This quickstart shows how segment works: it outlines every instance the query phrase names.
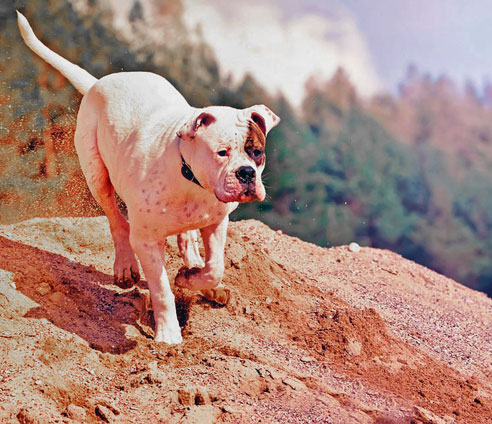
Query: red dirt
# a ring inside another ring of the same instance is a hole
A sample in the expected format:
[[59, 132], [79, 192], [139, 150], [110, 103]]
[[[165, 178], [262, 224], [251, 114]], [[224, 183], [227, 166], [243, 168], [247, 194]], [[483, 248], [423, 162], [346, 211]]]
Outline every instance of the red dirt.
[[[220, 309], [189, 291], [176, 291], [179, 318], [183, 328], [184, 344], [173, 347], [152, 342], [152, 316], [146, 309], [148, 294], [145, 282], [131, 290], [122, 290], [112, 284], [113, 247], [105, 218], [50, 218], [0, 226], [0, 422], [43, 423], [61, 422], [266, 423], [487, 423], [492, 418], [492, 300], [388, 251], [365, 248], [354, 254], [344, 246], [324, 249], [272, 231], [256, 220], [231, 224], [227, 246], [225, 282], [233, 293], [230, 304]], [[182, 263], [177, 253], [174, 237], [167, 245], [169, 274], [172, 279]]]

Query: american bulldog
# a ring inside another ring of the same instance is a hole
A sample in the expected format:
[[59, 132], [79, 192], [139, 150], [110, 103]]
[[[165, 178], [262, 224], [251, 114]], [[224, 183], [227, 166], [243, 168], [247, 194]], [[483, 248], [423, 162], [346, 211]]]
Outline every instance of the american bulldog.
[[[229, 215], [240, 203], [265, 199], [265, 189], [260, 178], [265, 164], [265, 143], [268, 132], [279, 123], [279, 118], [264, 105], [256, 105], [242, 110], [220, 106], [192, 108], [180, 93], [164, 78], [149, 72], [123, 72], [108, 75], [98, 80], [86, 71], [50, 50], [37, 39], [25, 17], [18, 12], [18, 23], [22, 37], [29, 48], [64, 75], [83, 96], [78, 114], [75, 135], [75, 147], [90, 191], [107, 216], [115, 248], [114, 276], [116, 284], [126, 289], [139, 281], [138, 257], [149, 286], [156, 324], [154, 341], [176, 344], [182, 341], [174, 300], [165, 267], [164, 243], [167, 236], [176, 235], [180, 252], [185, 264], [174, 279], [177, 286], [201, 291], [206, 298], [225, 304], [229, 301], [230, 291], [221, 283], [224, 271], [224, 251]], [[120, 213], [114, 195], [115, 191], [128, 207], [128, 222]], [[205, 249], [205, 264], [200, 256], [197, 243], [197, 228], [201, 234]]]

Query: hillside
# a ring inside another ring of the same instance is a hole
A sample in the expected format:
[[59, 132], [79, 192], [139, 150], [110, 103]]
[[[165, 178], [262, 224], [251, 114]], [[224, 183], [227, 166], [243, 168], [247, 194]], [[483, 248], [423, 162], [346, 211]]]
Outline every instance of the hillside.
[[[232, 303], [220, 309], [190, 292], [177, 292], [177, 302], [185, 343], [174, 347], [152, 342], [151, 317], [144, 311], [148, 293], [144, 282], [137, 288], [123, 291], [112, 284], [113, 249], [106, 218], [50, 218], [0, 226], [0, 422], [43, 423], [99, 422], [226, 423], [485, 423], [492, 415], [492, 343], [489, 332], [492, 325], [492, 299], [388, 251], [366, 248], [355, 254], [345, 246], [323, 249], [271, 230], [255, 220], [232, 223], [227, 244], [225, 283], [232, 289]], [[172, 278], [181, 264], [173, 238], [168, 242], [168, 272]]]

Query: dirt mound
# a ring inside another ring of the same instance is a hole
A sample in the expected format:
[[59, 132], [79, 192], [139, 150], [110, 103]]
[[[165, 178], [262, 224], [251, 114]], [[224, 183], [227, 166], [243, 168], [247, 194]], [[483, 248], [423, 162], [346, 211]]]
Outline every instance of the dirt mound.
[[[33, 220], [0, 228], [0, 422], [43, 423], [53, 422], [276, 423], [485, 423], [492, 415], [492, 341], [489, 333], [492, 323], [492, 302], [487, 297], [387, 251], [365, 248], [354, 254], [345, 247], [323, 249], [273, 231], [255, 220], [231, 224], [226, 250], [225, 282], [232, 290], [232, 300], [222, 309], [189, 291], [176, 291], [178, 314], [183, 329], [184, 343], [173, 347], [152, 342], [152, 314], [148, 310], [148, 292], [145, 282], [132, 289], [122, 290], [112, 284], [113, 247], [105, 218], [55, 218]], [[172, 279], [181, 265], [174, 238], [167, 240], [168, 272]]]

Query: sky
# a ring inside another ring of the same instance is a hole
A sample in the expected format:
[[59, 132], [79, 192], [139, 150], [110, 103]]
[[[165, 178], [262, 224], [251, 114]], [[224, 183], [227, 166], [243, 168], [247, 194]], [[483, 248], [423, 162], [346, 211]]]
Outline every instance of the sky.
[[282, 91], [296, 107], [301, 105], [306, 80], [313, 75], [318, 82], [330, 78], [339, 66], [344, 67], [353, 83], [361, 94], [366, 97], [383, 91], [396, 92], [409, 64], [414, 64], [421, 71], [436, 77], [445, 74], [460, 84], [469, 79], [480, 87], [492, 73], [492, 2], [476, 0], [230, 0], [185, 0], [185, 22], [191, 29], [200, 25], [203, 36], [214, 48], [222, 70], [233, 75], [238, 82], [248, 71], [272, 93]]
[[376, 67], [377, 73], [388, 89], [393, 90], [401, 79], [409, 63], [415, 63], [420, 70], [435, 76], [446, 74], [460, 84], [469, 79], [480, 87], [492, 74], [492, 2], [476, 0], [345, 0], [343, 3], [356, 19], [357, 24], [367, 41], [372, 59]]

